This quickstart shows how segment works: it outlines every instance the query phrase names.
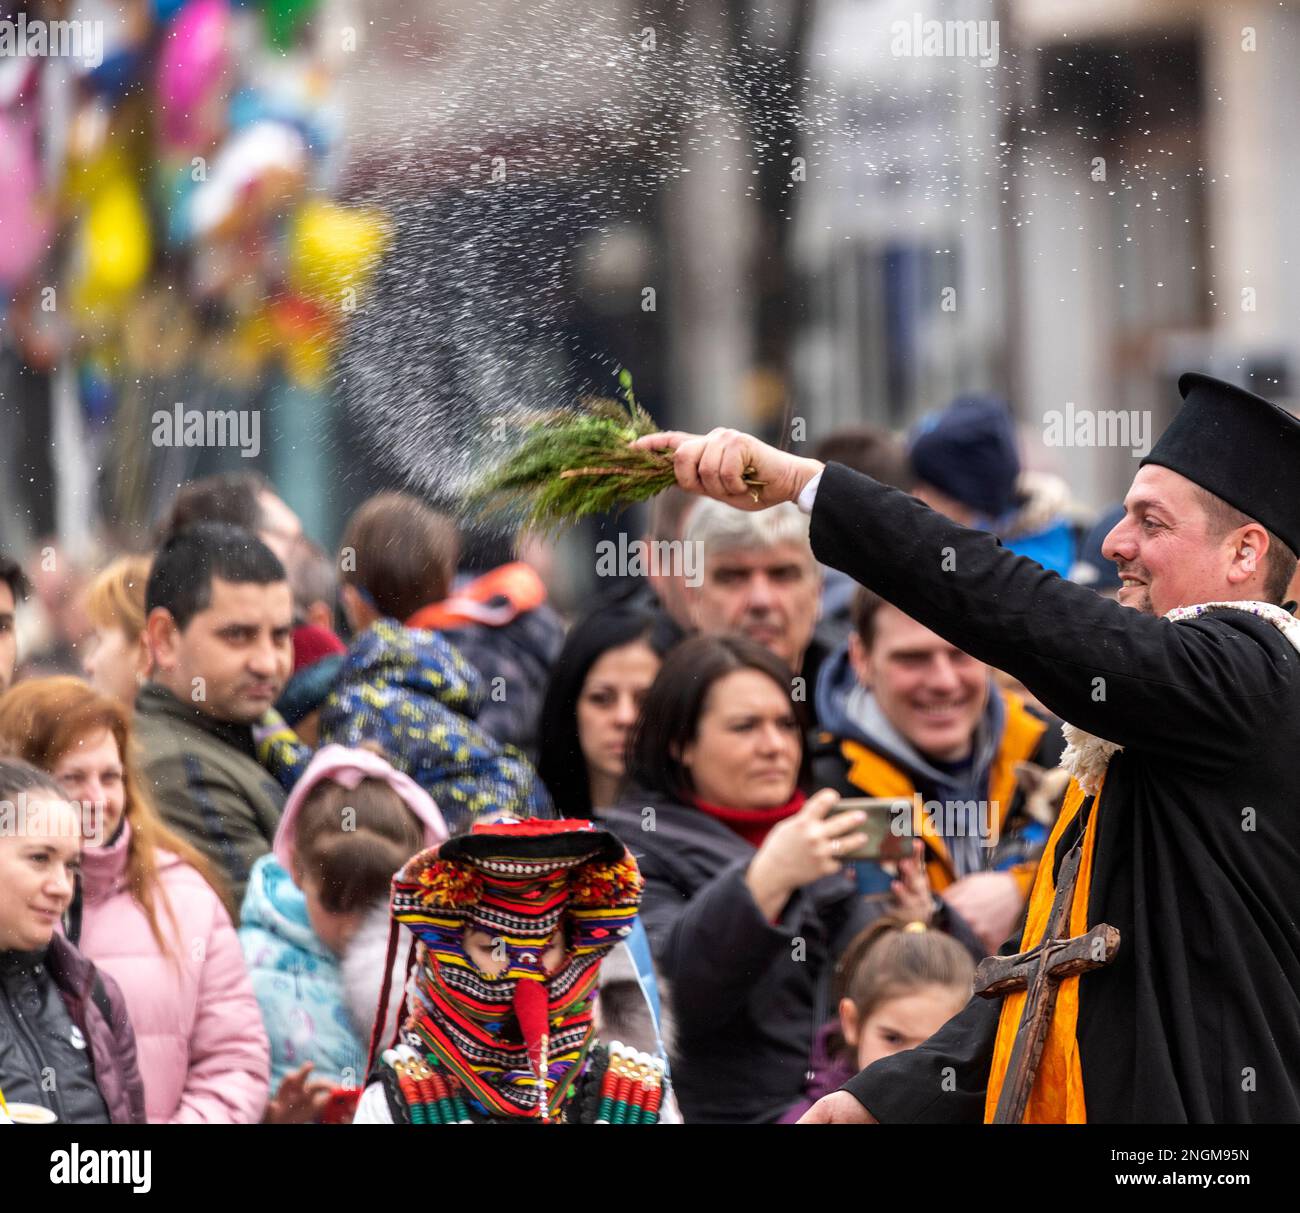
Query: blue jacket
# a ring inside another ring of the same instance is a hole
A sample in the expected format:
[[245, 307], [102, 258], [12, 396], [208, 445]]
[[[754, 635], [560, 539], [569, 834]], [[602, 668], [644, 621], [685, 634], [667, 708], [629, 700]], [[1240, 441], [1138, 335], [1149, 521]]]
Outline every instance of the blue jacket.
[[[366, 741], [379, 744], [394, 767], [411, 777], [434, 798], [452, 834], [464, 832], [477, 818], [507, 812], [520, 816], [554, 816], [550, 800], [530, 763], [517, 748], [496, 741], [475, 722], [484, 699], [483, 681], [477, 670], [439, 633], [406, 627], [391, 620], [380, 620], [354, 638], [320, 714], [319, 743], [355, 747]], [[285, 781], [290, 785], [310, 758], [308, 751]]]
[[274, 1093], [284, 1076], [307, 1060], [315, 1063], [313, 1075], [345, 1086], [362, 1084], [368, 1043], [362, 1040], [346, 1009], [340, 963], [312, 931], [304, 897], [272, 854], [265, 854], [253, 866], [243, 904], [239, 938], [271, 1047], [271, 1089]]

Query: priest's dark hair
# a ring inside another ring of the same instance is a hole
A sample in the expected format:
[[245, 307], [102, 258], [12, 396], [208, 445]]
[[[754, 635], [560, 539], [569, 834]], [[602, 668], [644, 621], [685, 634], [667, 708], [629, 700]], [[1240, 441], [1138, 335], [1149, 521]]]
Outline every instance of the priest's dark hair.
[[876, 616], [880, 608], [886, 601], [873, 591], [864, 586], [858, 586], [851, 603], [850, 614], [852, 628], [866, 648], [870, 650], [874, 641]]
[[[1263, 565], [1264, 579], [1262, 592], [1265, 601], [1278, 605], [1285, 601], [1288, 587], [1296, 572], [1299, 562], [1296, 554], [1269, 528], [1263, 526], [1269, 542]], [[1250, 524], [1264, 525], [1209, 491], [1197, 484], [1196, 488], [1207, 516], [1211, 538], [1218, 539], [1231, 531]]]
[[789, 700], [800, 732], [801, 754], [797, 785], [805, 789], [810, 781], [809, 748], [804, 742], [810, 724], [804, 702], [792, 696], [794, 674], [781, 659], [748, 637], [736, 634], [695, 635], [680, 642], [668, 654], [645, 699], [628, 744], [627, 778], [629, 786], [667, 796], [680, 803], [689, 804], [694, 793], [690, 773], [680, 760], [681, 749], [695, 739], [707, 696], [715, 682], [736, 671], [751, 669], [769, 677]]
[[287, 580], [285, 569], [273, 552], [259, 539], [247, 530], [224, 523], [201, 523], [175, 533], [164, 542], [154, 559], [146, 589], [146, 614], [159, 607], [167, 608], [182, 632], [195, 615], [210, 605], [213, 578], [236, 583], [267, 585]]
[[561, 817], [593, 817], [587, 766], [581, 750], [577, 719], [578, 704], [590, 670], [606, 652], [644, 640], [661, 658], [665, 652], [657, 635], [655, 614], [636, 607], [599, 608], [573, 624], [553, 665], [540, 716], [536, 768]]

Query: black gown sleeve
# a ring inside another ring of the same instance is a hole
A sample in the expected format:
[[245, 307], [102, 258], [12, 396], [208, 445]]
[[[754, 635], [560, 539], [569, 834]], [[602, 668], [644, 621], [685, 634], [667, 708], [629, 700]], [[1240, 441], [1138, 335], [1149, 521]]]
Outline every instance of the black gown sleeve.
[[1103, 738], [1207, 770], [1231, 769], [1243, 747], [1287, 703], [1294, 653], [1273, 626], [1244, 612], [1227, 612], [1177, 624], [1124, 607], [1004, 549], [994, 536], [955, 524], [909, 495], [842, 466], [828, 464], [818, 488], [811, 520], [811, 543], [817, 559], [843, 571], [962, 650], [1019, 678], [1054, 714]]
[[881, 1123], [981, 1123], [1001, 1002], [973, 996], [964, 1009], [921, 1045], [879, 1060], [845, 1083], [842, 1089], [853, 1095]]

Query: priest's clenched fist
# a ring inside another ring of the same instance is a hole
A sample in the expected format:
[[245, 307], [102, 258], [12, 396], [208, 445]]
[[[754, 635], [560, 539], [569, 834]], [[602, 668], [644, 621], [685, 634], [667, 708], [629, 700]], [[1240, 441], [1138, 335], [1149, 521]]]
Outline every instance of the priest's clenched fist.
[[674, 470], [680, 487], [689, 492], [711, 497], [740, 509], [754, 511], [797, 499], [802, 489], [825, 467], [821, 462], [787, 453], [734, 429], [716, 428], [703, 436], [675, 431], [662, 432], [642, 437], [631, 444], [636, 449], [659, 451], [667, 448], [673, 452]]

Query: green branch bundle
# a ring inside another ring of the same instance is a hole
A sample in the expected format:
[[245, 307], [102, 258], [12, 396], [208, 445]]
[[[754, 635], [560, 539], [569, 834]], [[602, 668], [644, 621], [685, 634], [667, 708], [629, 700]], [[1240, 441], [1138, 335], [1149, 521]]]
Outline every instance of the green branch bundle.
[[[555, 533], [584, 516], [617, 510], [652, 497], [675, 484], [671, 450], [630, 450], [632, 440], [659, 431], [659, 426], [633, 395], [630, 374], [625, 369], [618, 373], [624, 402], [608, 399], [587, 399], [575, 409], [551, 413], [529, 424], [522, 441], [469, 490], [469, 506], [508, 516], [515, 522], [533, 530]], [[756, 494], [763, 485], [747, 467], [745, 481]]]

